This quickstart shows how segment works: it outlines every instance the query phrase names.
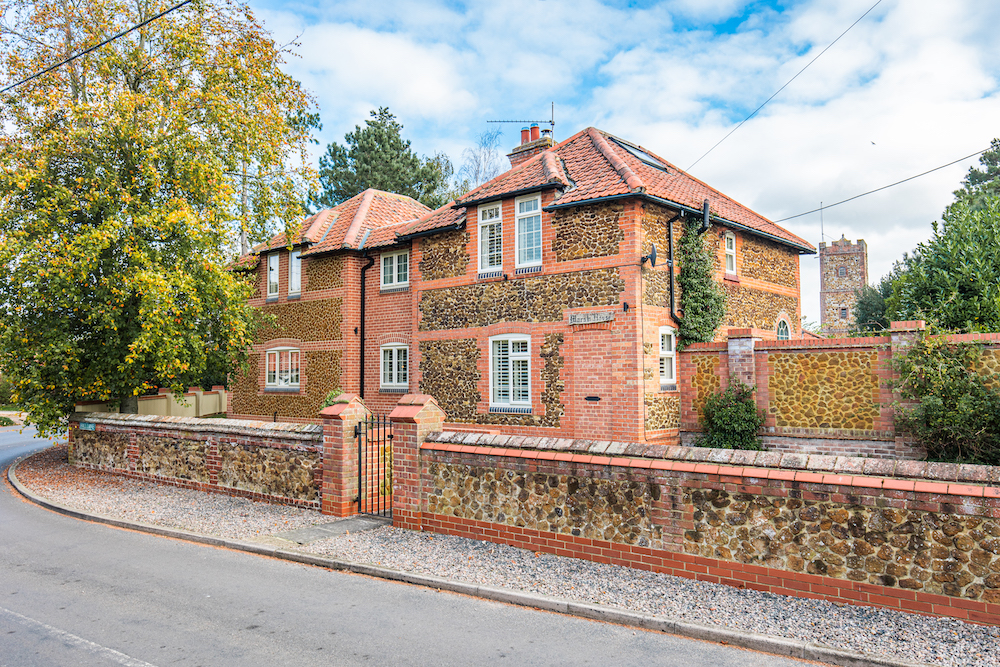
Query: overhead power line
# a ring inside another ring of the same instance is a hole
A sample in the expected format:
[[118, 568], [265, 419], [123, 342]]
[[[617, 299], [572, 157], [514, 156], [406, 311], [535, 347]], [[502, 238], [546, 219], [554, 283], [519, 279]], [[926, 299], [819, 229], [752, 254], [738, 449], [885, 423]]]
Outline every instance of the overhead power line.
[[77, 53], [45, 69], [35, 73], [23, 79], [0, 90], [0, 94], [5, 93], [15, 88], [52, 71], [108, 44], [126, 35], [151, 23], [176, 10], [194, 1], [192, 0], [185, 0], [127, 29], [122, 31], [103, 41], [95, 45]]
[[857, 199], [898, 185], [915, 179], [979, 155], [990, 149], [988, 147], [981, 150], [948, 163], [901, 180], [848, 198], [829, 205], [823, 205], [818, 208], [774, 221], [773, 222], [777, 223], [793, 219], [814, 213], [824, 211], [828, 209]]
[[856, 25], [880, 4], [882, 0], [878, 0], [869, 9], [799, 71], [756, 109], [686, 169], [685, 171], [689, 171], [697, 164], [753, 117], [768, 103], [773, 99], [797, 78], [801, 74], [844, 36]]

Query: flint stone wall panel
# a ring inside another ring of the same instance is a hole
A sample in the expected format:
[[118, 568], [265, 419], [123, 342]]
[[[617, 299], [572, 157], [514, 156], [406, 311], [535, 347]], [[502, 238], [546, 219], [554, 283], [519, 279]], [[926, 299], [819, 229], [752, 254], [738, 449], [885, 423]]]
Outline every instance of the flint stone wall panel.
[[420, 277], [424, 280], [432, 280], [456, 277], [464, 275], [471, 259], [468, 250], [470, 235], [466, 230], [456, 230], [424, 238], [421, 242], [422, 258], [419, 264]]
[[645, 425], [645, 430], [677, 429], [680, 424], [680, 394], [645, 394], [645, 401], [646, 414]]
[[322, 469], [320, 456], [318, 452], [287, 449], [269, 448], [220, 442], [219, 449], [221, 464], [218, 476], [218, 485], [258, 493], [279, 496], [297, 500], [314, 501], [319, 497], [319, 479]]
[[792, 288], [797, 287], [797, 253], [785, 247], [749, 234], [744, 234], [742, 245], [742, 269], [745, 276]]
[[619, 244], [625, 237], [620, 225], [620, 218], [625, 206], [619, 202], [600, 205], [585, 206], [562, 209], [553, 212], [552, 223], [555, 232], [552, 244], [552, 250], [558, 261], [564, 261], [617, 255], [619, 251]]
[[262, 326], [257, 335], [257, 342], [261, 343], [277, 338], [292, 338], [304, 341], [325, 341], [341, 339], [342, 299], [338, 297], [330, 299], [320, 299], [263, 305], [260, 309], [263, 313], [276, 316], [273, 324]]
[[694, 528], [684, 532], [684, 549], [686, 553], [891, 587], [996, 603], [1000, 600], [1000, 521], [981, 517], [898, 508], [884, 508], [751, 494], [736, 494], [714, 489], [686, 489], [683, 501], [694, 509]]
[[[765, 291], [747, 288], [738, 285], [724, 284], [726, 295], [726, 306], [725, 325], [731, 327], [742, 327], [775, 330], [779, 315], [783, 312], [792, 319], [796, 316], [798, 300], [792, 297]], [[789, 323], [794, 327], [794, 321]]]
[[209, 475], [206, 461], [207, 457], [206, 442], [186, 439], [153, 436], [140, 433], [137, 437], [137, 443], [139, 458], [136, 470], [152, 475], [209, 483]]
[[702, 414], [705, 403], [708, 397], [720, 391], [721, 387], [721, 379], [717, 373], [721, 357], [717, 355], [692, 355], [691, 360], [695, 367], [695, 371], [692, 380], [692, 386], [694, 390], [693, 401], [693, 406], [698, 415]]
[[814, 353], [769, 353], [768, 358], [770, 403], [767, 411], [775, 418], [775, 426], [782, 427], [829, 429], [874, 430], [876, 420], [879, 416], [879, 380], [877, 374], [877, 351], [823, 351]]
[[342, 256], [322, 256], [305, 258], [305, 270], [306, 278], [304, 287], [308, 291], [317, 291], [325, 289], [338, 288], [343, 286], [342, 275], [344, 261]]
[[563, 320], [563, 310], [570, 308], [617, 305], [620, 293], [624, 291], [624, 282], [615, 268], [594, 270], [454, 287], [423, 291], [420, 303], [421, 318], [420, 331], [431, 331], [485, 326], [498, 322], [553, 322]]
[[592, 479], [569, 475], [551, 475], [486, 467], [439, 463], [428, 465], [430, 484], [427, 506], [429, 513], [529, 528], [536, 530], [645, 547], [661, 544], [661, 529], [652, 522], [654, 506], [660, 495], [659, 486], [644, 481], [628, 480]]
[[127, 454], [129, 442], [129, 436], [125, 433], [100, 431], [84, 431], [80, 429], [76, 429], [73, 434], [72, 459], [73, 464], [86, 464], [111, 469], [128, 469], [128, 463]]

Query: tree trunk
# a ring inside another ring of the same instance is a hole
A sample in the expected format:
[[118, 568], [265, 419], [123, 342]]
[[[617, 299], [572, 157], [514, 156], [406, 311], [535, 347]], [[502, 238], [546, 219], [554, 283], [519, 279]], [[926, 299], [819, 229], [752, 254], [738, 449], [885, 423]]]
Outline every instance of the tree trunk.
[[138, 397], [134, 395], [129, 395], [121, 398], [119, 404], [119, 412], [123, 414], [138, 414]]

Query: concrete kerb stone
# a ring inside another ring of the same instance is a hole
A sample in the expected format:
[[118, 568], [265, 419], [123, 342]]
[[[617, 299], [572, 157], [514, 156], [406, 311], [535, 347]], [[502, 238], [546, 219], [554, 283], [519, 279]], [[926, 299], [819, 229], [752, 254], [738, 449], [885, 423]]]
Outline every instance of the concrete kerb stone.
[[481, 586], [464, 582], [339, 559], [325, 558], [264, 545], [220, 538], [187, 531], [122, 520], [97, 514], [89, 514], [55, 503], [35, 494], [17, 480], [16, 467], [29, 453], [8, 466], [7, 477], [12, 486], [24, 497], [37, 505], [71, 517], [151, 534], [266, 556], [336, 571], [342, 571], [461, 594], [488, 600], [549, 611], [593, 620], [665, 633], [773, 654], [849, 667], [931, 667], [926, 663], [894, 660], [802, 641], [739, 631], [723, 627], [704, 625], [589, 603], [578, 602], [507, 589]]

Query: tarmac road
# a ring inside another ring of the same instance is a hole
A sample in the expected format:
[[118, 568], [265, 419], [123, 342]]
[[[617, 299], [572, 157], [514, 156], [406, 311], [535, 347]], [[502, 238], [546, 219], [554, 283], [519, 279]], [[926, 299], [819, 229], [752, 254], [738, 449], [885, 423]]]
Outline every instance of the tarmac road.
[[[797, 660], [525, 608], [129, 531], [69, 518], [26, 502], [6, 483], [0, 497], [0, 667], [131, 665], [477, 665], [497, 663], [516, 665], [624, 665], [787, 666], [807, 664]], [[9, 428], [0, 430], [0, 472], [23, 454], [46, 447], [47, 442]]]

